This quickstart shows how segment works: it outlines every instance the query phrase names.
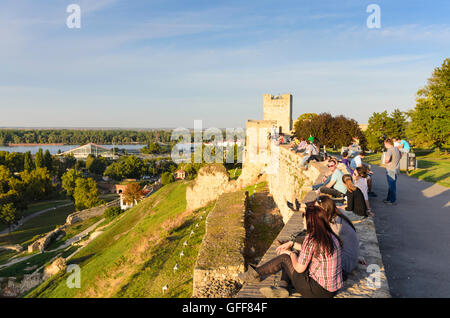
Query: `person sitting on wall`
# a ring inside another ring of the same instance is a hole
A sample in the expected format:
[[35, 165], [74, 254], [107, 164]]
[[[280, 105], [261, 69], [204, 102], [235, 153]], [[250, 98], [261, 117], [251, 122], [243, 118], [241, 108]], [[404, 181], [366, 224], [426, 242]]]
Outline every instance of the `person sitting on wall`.
[[357, 167], [354, 171], [352, 178], [353, 176], [354, 185], [360, 189], [363, 194], [367, 209], [367, 213], [371, 216], [374, 216], [374, 214], [371, 208], [370, 209], [370, 205], [368, 197], [368, 186], [367, 179], [368, 175], [367, 170], [365, 166], [361, 166], [363, 167]]
[[316, 201], [318, 205], [326, 211], [330, 227], [337, 236], [340, 237], [343, 243], [342, 255], [342, 259], [341, 261], [344, 281], [346, 280], [346, 276], [352, 272], [356, 267], [358, 263], [359, 251], [359, 242], [354, 225], [336, 206], [334, 201], [327, 196], [319, 196]]
[[342, 176], [342, 180], [345, 185], [347, 189], [347, 202], [346, 211], [351, 211], [355, 214], [361, 216], [366, 217], [368, 216], [367, 212], [367, 208], [364, 196], [360, 189], [354, 185], [352, 179], [351, 175], [347, 174]]
[[307, 146], [307, 142], [302, 138], [300, 138], [300, 142], [298, 146], [297, 145], [296, 153], [303, 152], [305, 151]]
[[348, 151], [344, 151], [342, 154], [342, 158], [341, 163], [345, 165], [347, 170], [350, 174], [353, 174], [353, 170], [350, 166], [350, 161], [348, 159], [349, 155]]
[[372, 177], [373, 173], [370, 169], [368, 165], [363, 164], [363, 160], [367, 154], [363, 151], [360, 153], [351, 160], [350, 167], [352, 171], [350, 174], [353, 175], [353, 171], [358, 167], [364, 167], [367, 169], [368, 177], [367, 175], [368, 192], [368, 196], [373, 197], [377, 197], [376, 192], [375, 194], [372, 190]]
[[295, 138], [291, 141], [290, 146], [290, 150], [295, 151], [297, 148], [300, 142], [298, 138], [297, 137], [293, 137]]
[[328, 161], [328, 168], [331, 175], [330, 181], [323, 186], [318, 189], [319, 193], [329, 194], [333, 197], [340, 198], [344, 197], [347, 191], [347, 187], [344, 184], [342, 180], [343, 175], [344, 175], [342, 171], [337, 168], [337, 160], [334, 158]]
[[[239, 274], [240, 279], [248, 283], [261, 281], [261, 277], [275, 274], [281, 271], [282, 274], [281, 279], [277, 287], [265, 287], [260, 289], [261, 293], [268, 298], [279, 297], [289, 297], [289, 292], [287, 288], [291, 283], [296, 290], [305, 298], [332, 298], [343, 285], [341, 261], [342, 249], [343, 244], [341, 240], [333, 231], [328, 222], [328, 218], [324, 209], [316, 205], [308, 205], [303, 216], [306, 227], [306, 235], [302, 244], [296, 243], [290, 241], [278, 247], [276, 251], [278, 256], [259, 267], [248, 266], [248, 270], [244, 273]], [[298, 254], [291, 250], [292, 247], [300, 251]]]

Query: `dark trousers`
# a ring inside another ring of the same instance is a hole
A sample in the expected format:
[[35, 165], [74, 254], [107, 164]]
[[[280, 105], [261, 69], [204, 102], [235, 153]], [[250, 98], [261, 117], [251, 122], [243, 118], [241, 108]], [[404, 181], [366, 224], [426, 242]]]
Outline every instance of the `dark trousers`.
[[316, 160], [316, 161], [320, 162], [322, 161], [322, 157], [321, 159], [320, 155], [311, 155], [307, 160], [306, 162], [308, 163], [312, 160]]
[[339, 198], [340, 198], [344, 196], [344, 193], [341, 192], [333, 188], [329, 188], [325, 186], [323, 186], [319, 189], [321, 193], [328, 194], [334, 197]]
[[396, 184], [397, 176], [395, 172], [386, 171], [387, 180], [388, 186], [388, 191], [387, 200], [391, 202], [395, 202], [396, 200]]
[[281, 270], [282, 272], [280, 286], [285, 285], [286, 288], [288, 284], [292, 284], [297, 291], [305, 298], [333, 298], [336, 292], [329, 292], [316, 282], [313, 278], [309, 277], [308, 272], [299, 273], [294, 269], [290, 255], [282, 254], [278, 256], [259, 267], [256, 270], [260, 276], [266, 276], [274, 274]]

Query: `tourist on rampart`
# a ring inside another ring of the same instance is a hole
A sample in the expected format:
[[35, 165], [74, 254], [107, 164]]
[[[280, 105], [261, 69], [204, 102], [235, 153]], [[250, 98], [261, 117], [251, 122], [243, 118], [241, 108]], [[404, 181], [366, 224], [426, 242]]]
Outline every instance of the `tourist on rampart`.
[[347, 174], [342, 177], [342, 180], [345, 185], [347, 189], [347, 202], [346, 211], [352, 211], [354, 214], [365, 217], [368, 216], [367, 212], [367, 208], [363, 193], [359, 188], [354, 185], [352, 179], [351, 175]]
[[342, 171], [337, 168], [337, 164], [338, 164], [336, 159], [332, 159], [328, 161], [328, 168], [331, 173], [331, 177], [329, 182], [319, 188], [319, 193], [329, 194], [330, 195], [337, 198], [342, 198], [347, 193], [347, 189], [342, 180], [343, 175], [344, 175]]
[[[259, 282], [262, 276], [266, 276], [282, 272], [281, 280], [277, 287], [263, 288], [259, 289], [264, 296], [269, 297], [288, 297], [289, 293], [287, 289], [290, 283], [304, 298], [332, 298], [343, 285], [341, 261], [342, 245], [341, 239], [334, 233], [329, 224], [326, 212], [320, 206], [314, 205], [308, 205], [304, 214], [304, 224], [306, 224], [306, 235], [302, 244], [296, 243], [292, 241], [285, 243], [277, 248], [277, 252], [278, 256], [259, 267], [255, 267], [249, 266], [247, 272], [239, 274], [240, 279], [247, 282]], [[293, 247], [298, 250], [299, 255], [290, 249]]]
[[353, 170], [350, 166], [350, 161], [348, 160], [349, 154], [347, 151], [344, 151], [342, 154], [342, 158], [341, 163], [344, 164], [348, 172], [348, 173], [353, 174]]
[[357, 167], [354, 171], [353, 175], [353, 179], [355, 186], [359, 188], [363, 194], [365, 202], [366, 202], [367, 211], [368, 215], [373, 216], [374, 216], [373, 212], [370, 207], [370, 204], [368, 198], [368, 185], [367, 180], [368, 174], [367, 170], [365, 166], [360, 166], [362, 167]]
[[341, 264], [344, 278], [354, 270], [358, 264], [359, 250], [359, 242], [354, 225], [336, 206], [333, 200], [327, 196], [318, 196], [317, 202], [326, 212], [330, 226], [333, 231], [343, 242]]
[[368, 190], [368, 196], [374, 197], [378, 197], [377, 196], [372, 190], [372, 177], [373, 173], [370, 169], [368, 165], [364, 164], [363, 160], [367, 154], [363, 151], [360, 153], [352, 159], [350, 164], [350, 168], [352, 171], [350, 174], [353, 175], [353, 172], [357, 167], [365, 167], [367, 170], [367, 174], [368, 174], [367, 178]]
[[392, 140], [386, 139], [384, 143], [385, 147], [387, 150], [386, 154], [384, 158], [384, 163], [386, 167], [386, 172], [388, 187], [388, 191], [387, 198], [383, 202], [390, 205], [396, 205], [396, 185], [397, 177], [400, 171], [400, 159], [401, 155], [399, 150], [393, 146]]

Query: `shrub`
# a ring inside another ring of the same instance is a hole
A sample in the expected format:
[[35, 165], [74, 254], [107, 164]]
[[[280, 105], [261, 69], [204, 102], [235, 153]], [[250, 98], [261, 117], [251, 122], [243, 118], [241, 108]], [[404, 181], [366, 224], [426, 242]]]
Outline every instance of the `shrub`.
[[123, 211], [119, 206], [114, 206], [106, 209], [104, 213], [104, 217], [107, 219], [112, 219], [120, 215]]

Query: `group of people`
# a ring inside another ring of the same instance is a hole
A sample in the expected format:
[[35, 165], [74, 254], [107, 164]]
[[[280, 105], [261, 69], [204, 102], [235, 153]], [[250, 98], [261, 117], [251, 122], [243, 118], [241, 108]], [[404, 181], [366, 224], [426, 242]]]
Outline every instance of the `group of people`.
[[289, 297], [289, 287], [294, 287], [303, 297], [322, 298], [332, 298], [343, 286], [343, 282], [348, 274], [357, 266], [359, 259], [359, 242], [355, 228], [352, 223], [336, 206], [333, 200], [327, 196], [319, 196], [315, 202], [307, 204], [302, 215], [303, 221], [306, 226], [306, 233], [301, 238], [302, 243], [297, 239], [285, 242], [280, 242], [277, 251], [277, 257], [258, 267], [250, 265], [245, 273], [241, 273], [239, 277], [246, 282], [258, 282], [263, 277], [282, 271], [281, 280], [277, 286], [261, 288], [263, 295], [270, 298], [277, 297]]
[[290, 150], [294, 151], [294, 152], [299, 154], [303, 154], [300, 166], [304, 168], [306, 164], [313, 160], [318, 161], [322, 161], [322, 157], [320, 155], [320, 151], [318, 147], [314, 142], [314, 137], [310, 136], [307, 140], [300, 138], [295, 137], [293, 141], [291, 142], [290, 146], [291, 146]]
[[[328, 171], [322, 179], [322, 183], [313, 185], [313, 189], [319, 193], [316, 201], [305, 205], [305, 211], [302, 215], [306, 230], [304, 235], [293, 240], [285, 242], [278, 242], [277, 257], [258, 267], [250, 265], [245, 273], [238, 275], [242, 280], [248, 282], [258, 282], [265, 276], [271, 275], [281, 271], [281, 281], [275, 286], [266, 287], [259, 289], [263, 295], [270, 298], [289, 296], [289, 287], [293, 288], [304, 297], [323, 298], [334, 297], [341, 288], [348, 274], [352, 272], [359, 262], [364, 263], [359, 257], [359, 242], [354, 225], [338, 208], [339, 199], [346, 201], [345, 210], [363, 217], [375, 216], [369, 204], [369, 196], [377, 196], [372, 190], [372, 181], [370, 168], [362, 162], [366, 154], [362, 152], [349, 161], [348, 153], [344, 152], [341, 162], [348, 173], [342, 172], [338, 167], [339, 161], [335, 158], [330, 158], [327, 163]], [[396, 180], [399, 173], [400, 151], [409, 151], [409, 145], [395, 146], [396, 140], [385, 139], [384, 145], [387, 150], [382, 162], [385, 166], [388, 184], [388, 192], [387, 199], [382, 202], [392, 205], [396, 203]], [[317, 156], [319, 151], [313, 149], [313, 140], [298, 139], [293, 141], [291, 150], [298, 152], [304, 150], [307, 158], [301, 162], [306, 163], [311, 156]]]

